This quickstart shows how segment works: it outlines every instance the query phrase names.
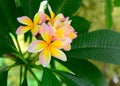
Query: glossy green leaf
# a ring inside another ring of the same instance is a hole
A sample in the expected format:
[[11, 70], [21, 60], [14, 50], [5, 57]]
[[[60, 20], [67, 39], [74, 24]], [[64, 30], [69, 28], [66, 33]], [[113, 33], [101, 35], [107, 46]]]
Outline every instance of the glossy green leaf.
[[60, 62], [74, 73], [75, 73], [75, 75], [80, 77], [82, 79], [92, 83], [94, 86], [108, 86], [106, 81], [102, 74], [101, 73], [96, 66], [91, 63], [88, 61], [87, 60], [75, 59], [69, 57], [67, 62], [60, 61]]
[[6, 67], [0, 67], [0, 85], [3, 86], [7, 86], [7, 82], [8, 70], [7, 72]]
[[72, 25], [77, 33], [78, 31], [78, 35], [80, 33], [83, 33], [88, 32], [88, 31], [90, 27], [90, 22], [85, 19], [82, 17], [76, 16], [72, 16], [74, 17], [71, 17], [72, 22], [71, 23], [71, 27]]
[[33, 18], [36, 12], [38, 12], [40, 4], [43, 0], [20, 0], [20, 2], [24, 12], [24, 15], [29, 16], [31, 18]]
[[4, 23], [6, 28], [7, 27], [10, 29], [7, 29], [13, 33], [15, 33], [15, 31], [17, 27], [16, 13], [16, 8], [15, 1], [13, 0], [8, 1], [10, 0], [0, 0], [0, 22]]
[[120, 55], [120, 33], [114, 32], [115, 31], [103, 30], [99, 30], [101, 31], [96, 31], [84, 34], [79, 35], [78, 38], [73, 41], [72, 46], [72, 50], [68, 52], [66, 52], [67, 56], [70, 57], [78, 58], [83, 59], [89, 59], [101, 61], [115, 64], [120, 65], [120, 59], [119, 61]]
[[15, 46], [9, 34], [9, 32], [6, 26], [6, 29], [2, 23], [0, 23], [0, 31], [1, 29], [0, 34], [0, 56], [1, 56], [6, 53], [10, 53], [14, 51], [13, 48], [14, 46], [15, 48]]
[[116, 7], [120, 7], [120, 0], [114, 0], [114, 4]]
[[41, 82], [41, 86], [61, 86], [60, 82], [59, 81], [56, 77], [52, 72], [52, 71], [46, 68], [44, 68], [43, 73], [42, 81]]
[[62, 13], [66, 16], [71, 16], [77, 11], [80, 6], [80, 1], [82, 0], [74, 0], [76, 1], [72, 0], [48, 0], [48, 2], [52, 8], [52, 9], [55, 13], [56, 14]]
[[55, 71], [56, 73], [60, 75], [63, 80], [67, 85], [68, 86], [96, 86], [94, 85], [90, 82], [86, 80], [84, 80], [73, 74], [67, 72], [61, 71]]
[[112, 0], [105, 0], [105, 11], [106, 23], [106, 27], [107, 29], [111, 29], [113, 23], [112, 20], [112, 9], [113, 11], [112, 4]]

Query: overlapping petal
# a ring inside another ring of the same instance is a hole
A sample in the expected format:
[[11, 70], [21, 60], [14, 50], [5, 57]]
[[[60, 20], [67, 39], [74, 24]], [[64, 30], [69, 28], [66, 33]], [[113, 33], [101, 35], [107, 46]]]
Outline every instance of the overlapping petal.
[[25, 16], [21, 17], [18, 17], [17, 20], [21, 23], [25, 25], [33, 26], [31, 25], [33, 25], [32, 21], [29, 17]]
[[29, 26], [19, 26], [16, 31], [16, 34], [23, 34], [32, 28]]
[[41, 64], [45, 67], [49, 64], [51, 59], [51, 55], [49, 49], [50, 48], [46, 48], [40, 53], [39, 58], [39, 60]]
[[56, 48], [52, 47], [50, 47], [51, 55], [58, 59], [62, 60], [63, 61], [67, 61], [66, 55], [60, 50]]
[[55, 41], [51, 43], [51, 46], [58, 49], [62, 49], [64, 45], [64, 42], [60, 40], [55, 40]]
[[55, 15], [55, 14], [52, 10], [50, 6], [51, 5], [48, 5], [48, 9], [50, 13], [51, 19], [54, 19]]
[[28, 50], [29, 52], [36, 53], [41, 51], [46, 47], [46, 43], [45, 42], [40, 40], [35, 40], [37, 41], [34, 41], [29, 45]]

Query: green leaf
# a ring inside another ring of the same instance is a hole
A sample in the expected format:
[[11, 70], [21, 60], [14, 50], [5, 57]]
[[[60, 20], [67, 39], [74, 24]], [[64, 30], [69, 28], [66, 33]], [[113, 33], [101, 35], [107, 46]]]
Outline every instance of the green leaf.
[[0, 67], [0, 80], [1, 86], [7, 86], [7, 82], [8, 70], [7, 72], [6, 67]]
[[9, 53], [14, 52], [13, 47], [15, 48], [15, 46], [9, 34], [9, 32], [6, 26], [6, 29], [3, 24], [0, 23], [0, 31], [1, 29], [0, 34], [0, 56], [1, 56], [6, 53]]
[[113, 23], [112, 20], [112, 9], [113, 11], [112, 6], [112, 0], [105, 0], [105, 11], [106, 23], [106, 27], [107, 29], [111, 29]]
[[108, 86], [106, 81], [102, 74], [101, 73], [96, 66], [91, 63], [88, 61], [87, 60], [75, 59], [69, 57], [67, 62], [60, 61], [60, 63], [61, 63], [69, 69], [74, 73], [77, 75], [75, 76], [78, 76], [82, 79], [92, 83], [94, 86]]
[[16, 8], [15, 1], [13, 0], [8, 1], [10, 0], [0, 0], [0, 24], [1, 22], [5, 24], [5, 27], [8, 27], [10, 29], [7, 29], [13, 33], [15, 33], [16, 28], [17, 26], [16, 13]]
[[41, 86], [61, 86], [60, 82], [58, 80], [54, 74], [53, 75], [52, 71], [46, 68], [44, 68], [43, 75], [41, 83]]
[[38, 12], [40, 4], [43, 0], [20, 0], [21, 5], [26, 16], [30, 16], [28, 17], [33, 18], [36, 12], [37, 13]]
[[78, 38], [74, 40], [72, 44], [72, 50], [68, 52], [66, 52], [67, 56], [70, 57], [78, 58], [83, 59], [89, 59], [101, 61], [115, 64], [120, 65], [120, 59], [119, 61], [120, 55], [120, 33], [114, 32], [115, 31], [103, 30], [98, 30], [100, 31], [89, 32], [91, 33], [82, 34], [77, 37]]
[[78, 35], [80, 33], [83, 33], [88, 32], [88, 31], [90, 27], [90, 22], [85, 19], [82, 17], [76, 16], [75, 16], [71, 17], [72, 22], [71, 23], [71, 24], [74, 28], [77, 33], [78, 31]]
[[80, 6], [80, 1], [82, 0], [74, 0], [76, 1], [72, 0], [48, 0], [48, 2], [52, 8], [52, 9], [55, 13], [56, 14], [62, 13], [66, 16], [71, 16], [77, 11]]
[[27, 81], [27, 76], [25, 76], [23, 82], [21, 86], [28, 86]]
[[114, 4], [116, 7], [120, 7], [120, 0], [114, 0]]
[[67, 72], [61, 71], [54, 71], [58, 74], [59, 74], [64, 81], [67, 85], [68, 86], [96, 86], [94, 85], [90, 82], [82, 79], [75, 75]]

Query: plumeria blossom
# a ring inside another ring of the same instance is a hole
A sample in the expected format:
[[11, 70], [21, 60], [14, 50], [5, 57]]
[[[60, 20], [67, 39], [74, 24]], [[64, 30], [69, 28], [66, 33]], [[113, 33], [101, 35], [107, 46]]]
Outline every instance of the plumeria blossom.
[[[71, 25], [71, 20], [69, 20], [69, 17], [63, 17], [65, 16], [61, 13], [60, 13], [56, 15], [55, 14], [52, 10], [50, 6], [48, 4], [48, 9], [50, 13], [50, 16], [49, 16], [43, 12], [39, 12], [35, 14], [33, 21], [32, 23], [32, 21], [29, 17], [25, 16], [17, 18], [17, 20], [25, 26], [21, 26], [17, 28], [16, 34], [22, 34], [30, 30], [32, 34], [32, 35], [36, 37], [36, 40], [31, 43], [28, 48], [28, 51], [32, 53], [40, 53], [39, 56], [39, 60], [41, 64], [45, 67], [50, 63], [51, 57], [54, 57], [59, 59], [63, 61], [67, 61], [66, 55], [62, 51], [61, 49], [65, 49], [63, 50], [68, 51], [71, 49], [71, 45], [70, 45], [73, 39], [75, 39], [77, 37], [77, 33]], [[37, 36], [41, 36], [42, 39], [38, 40]], [[40, 35], [37, 35], [38, 34]]]
[[52, 56], [57, 58], [63, 61], [66, 61], [67, 60], [66, 55], [59, 49], [62, 49], [64, 44], [62, 41], [58, 40], [52, 41], [52, 32], [51, 34], [52, 30], [51, 32], [52, 29], [46, 24], [44, 24], [44, 28], [47, 30], [43, 32], [42, 31], [41, 35], [43, 39], [44, 40], [37, 40], [32, 42], [29, 46], [28, 51], [34, 53], [40, 52], [39, 59], [40, 63], [45, 67], [50, 63], [51, 57]]
[[71, 49], [70, 43], [73, 42], [71, 41], [77, 37], [76, 33], [73, 28], [70, 24], [71, 24], [71, 20], [69, 20], [69, 17], [66, 17], [66, 19], [62, 13], [61, 13], [56, 16], [55, 15], [55, 14], [52, 10], [50, 6], [48, 4], [48, 8], [50, 13], [50, 17], [48, 18], [49, 22], [47, 23], [53, 27], [53, 32], [54, 30], [53, 35], [53, 40], [60, 40], [64, 42], [65, 47], [63, 49], [68, 51], [69, 50]]
[[35, 14], [33, 22], [32, 21], [29, 17], [26, 16], [20, 17], [17, 18], [18, 21], [23, 24], [27, 26], [19, 26], [16, 32], [16, 34], [22, 34], [27, 32], [27, 31], [31, 30], [33, 36], [34, 35], [35, 37], [35, 34], [36, 36], [39, 31], [41, 27], [41, 24], [45, 22], [47, 18], [47, 15], [42, 12], [37, 13]]

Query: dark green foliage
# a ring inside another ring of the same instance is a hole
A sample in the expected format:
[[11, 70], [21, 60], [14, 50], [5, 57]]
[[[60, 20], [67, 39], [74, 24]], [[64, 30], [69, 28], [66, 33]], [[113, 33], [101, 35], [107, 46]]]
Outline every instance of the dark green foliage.
[[80, 4], [81, 0], [74, 0], [76, 1], [72, 0], [48, 0], [48, 2], [52, 8], [52, 9], [55, 13], [56, 14], [62, 13], [66, 16], [71, 16], [77, 11], [80, 6]]
[[3, 86], [7, 86], [7, 82], [8, 70], [7, 72], [6, 67], [0, 67], [0, 85]]
[[71, 24], [74, 28], [76, 32], [79, 32], [76, 34], [84, 33], [88, 32], [88, 31], [90, 27], [90, 25], [91, 23], [82, 17], [76, 16], [75, 16], [71, 17], [71, 19], [72, 20]]
[[[94, 86], [108, 86], [106, 81], [102, 74], [101, 73], [97, 68], [97, 67], [88, 61], [86, 60], [72, 58], [68, 57], [68, 61], [66, 62], [60, 61], [60, 63], [61, 63], [69, 69], [74, 73], [76, 73], [74, 74], [80, 78], [80, 79], [86, 81], [86, 82], [90, 82], [91, 83], [87, 86], [93, 85]], [[84, 86], [86, 85], [81, 85]]]
[[120, 0], [114, 0], [114, 4], [116, 7], [120, 7]]
[[20, 0], [21, 5], [24, 12], [24, 13], [23, 17], [25, 15], [31, 17], [29, 18], [33, 18], [35, 14], [36, 12], [37, 14], [40, 4], [43, 0]]
[[63, 80], [67, 85], [68, 86], [96, 86], [94, 85], [90, 82], [86, 80], [82, 79], [75, 75], [67, 72], [61, 71], [54, 71], [61, 76]]
[[52, 72], [52, 71], [46, 68], [44, 68], [43, 73], [42, 81], [41, 82], [42, 86], [61, 86], [61, 84], [56, 77]]
[[72, 46], [72, 50], [68, 52], [65, 53], [69, 56], [68, 57], [80, 58], [81, 60], [81, 58], [84, 59], [90, 59], [106, 62], [115, 64], [120, 65], [120, 59], [119, 61], [120, 55], [119, 56], [120, 48], [120, 33], [114, 32], [115, 31], [105, 30], [99, 30], [101, 31], [96, 31], [84, 34], [78, 36], [78, 38], [73, 41]]

